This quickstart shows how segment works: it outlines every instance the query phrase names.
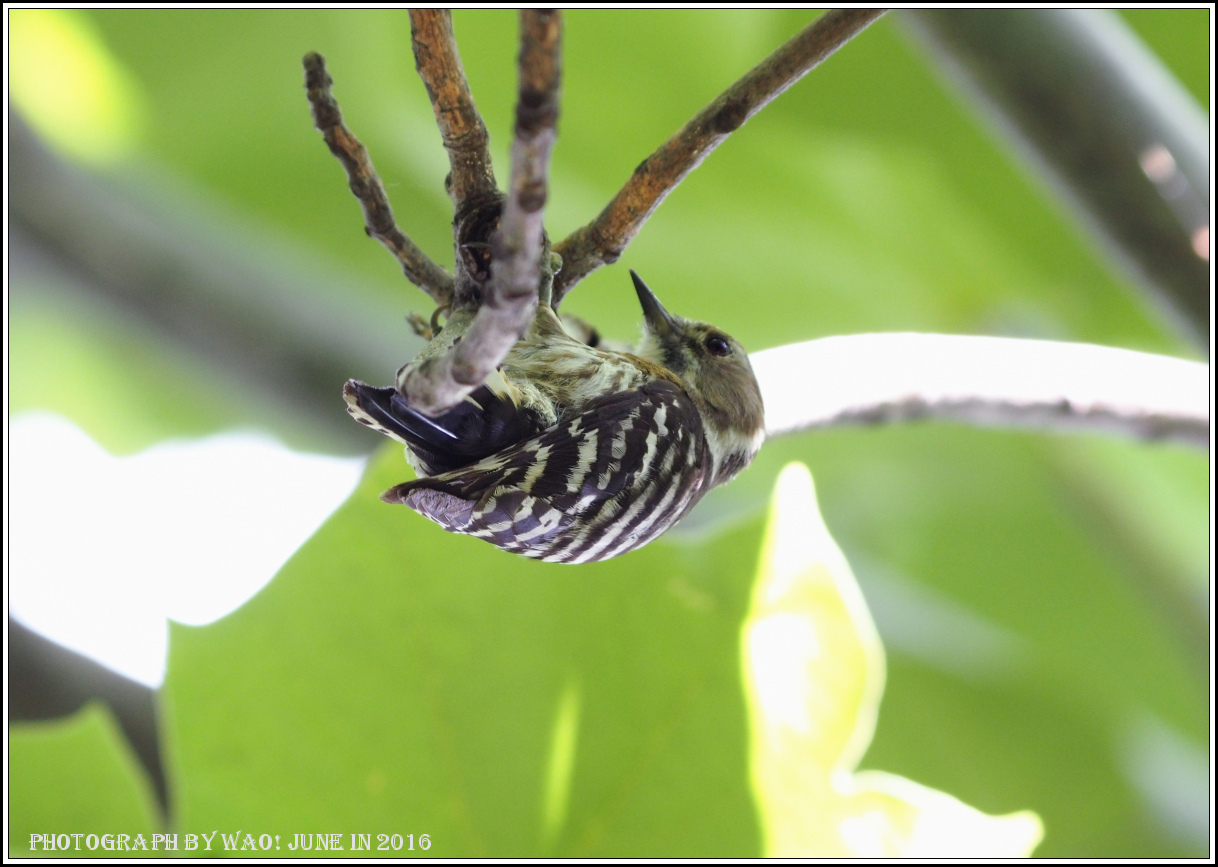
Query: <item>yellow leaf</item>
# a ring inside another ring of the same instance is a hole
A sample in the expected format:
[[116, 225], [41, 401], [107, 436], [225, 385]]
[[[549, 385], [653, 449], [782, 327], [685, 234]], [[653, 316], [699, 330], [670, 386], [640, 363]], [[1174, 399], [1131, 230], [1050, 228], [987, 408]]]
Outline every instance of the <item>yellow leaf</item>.
[[750, 760], [751, 785], [760, 811], [766, 857], [1027, 857], [1044, 835], [1039, 817], [1029, 810], [999, 817], [988, 816], [949, 795], [887, 773], [855, 770], [873, 735], [885, 676], [883, 647], [853, 574], [818, 512], [811, 475], [803, 464], [791, 464], [779, 475], [742, 642], [743, 668], [751, 727]]

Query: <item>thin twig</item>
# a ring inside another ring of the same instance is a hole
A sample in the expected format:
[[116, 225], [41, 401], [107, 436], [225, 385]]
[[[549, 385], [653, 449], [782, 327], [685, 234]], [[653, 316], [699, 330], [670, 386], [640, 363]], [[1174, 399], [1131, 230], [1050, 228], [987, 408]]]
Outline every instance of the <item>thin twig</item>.
[[1209, 448], [1209, 371], [1203, 363], [1096, 345], [993, 337], [897, 333], [832, 337], [761, 351], [750, 357], [764, 396], [768, 436], [852, 424], [880, 424], [920, 419], [944, 419], [984, 426], [1004, 426], [1117, 433], [1143, 440], [1171, 440], [1202, 448]]
[[521, 10], [520, 79], [509, 193], [503, 208], [499, 229], [492, 235], [491, 274], [480, 309], [459, 343], [445, 355], [415, 366], [404, 382], [410, 404], [425, 412], [437, 413], [456, 404], [491, 374], [531, 324], [538, 301], [539, 283], [543, 278], [542, 258], [544, 250], [543, 210], [546, 200], [549, 156], [555, 140], [559, 103], [561, 16], [556, 10]]
[[351, 191], [360, 202], [365, 218], [367, 233], [385, 246], [398, 260], [406, 277], [433, 298], [439, 306], [447, 306], [451, 301], [453, 290], [453, 277], [428, 257], [397, 227], [384, 187], [369, 158], [366, 149], [343, 123], [340, 109], [331, 92], [332, 80], [326, 69], [324, 59], [319, 53], [311, 52], [305, 56], [306, 86], [316, 128], [321, 132], [331, 152], [338, 158], [347, 174]]
[[830, 10], [770, 55], [686, 124], [636, 169], [631, 178], [595, 220], [571, 234], [554, 248], [564, 263], [555, 279], [554, 294], [555, 307], [579, 281], [602, 266], [616, 261], [642, 226], [669, 193], [723, 141], [754, 114], [882, 15], [884, 10]]
[[426, 87], [450, 162], [451, 170], [447, 186], [459, 216], [468, 203], [499, 196], [488, 149], [489, 135], [475, 106], [461, 62], [452, 29], [451, 12], [445, 9], [411, 9], [410, 13], [413, 51], [418, 72]]

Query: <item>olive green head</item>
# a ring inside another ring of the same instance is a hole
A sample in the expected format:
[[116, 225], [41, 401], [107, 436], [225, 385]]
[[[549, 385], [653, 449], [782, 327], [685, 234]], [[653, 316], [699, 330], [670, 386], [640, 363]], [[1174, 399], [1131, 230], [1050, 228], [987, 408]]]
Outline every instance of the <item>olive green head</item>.
[[685, 319], [668, 312], [636, 273], [630, 271], [645, 317], [645, 335], [636, 354], [667, 369], [677, 376], [701, 410], [712, 450], [716, 453], [717, 483], [724, 481], [750, 462], [764, 438], [764, 411], [760, 389], [744, 349], [735, 339], [714, 325]]

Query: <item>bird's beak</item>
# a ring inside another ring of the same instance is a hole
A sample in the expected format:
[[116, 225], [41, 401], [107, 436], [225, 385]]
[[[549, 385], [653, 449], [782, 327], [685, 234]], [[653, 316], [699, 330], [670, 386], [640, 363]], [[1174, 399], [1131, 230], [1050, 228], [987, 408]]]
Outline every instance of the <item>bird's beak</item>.
[[631, 275], [649, 330], [658, 336], [663, 336], [668, 334], [676, 328], [675, 319], [666, 310], [651, 290], [634, 271], [630, 270]]

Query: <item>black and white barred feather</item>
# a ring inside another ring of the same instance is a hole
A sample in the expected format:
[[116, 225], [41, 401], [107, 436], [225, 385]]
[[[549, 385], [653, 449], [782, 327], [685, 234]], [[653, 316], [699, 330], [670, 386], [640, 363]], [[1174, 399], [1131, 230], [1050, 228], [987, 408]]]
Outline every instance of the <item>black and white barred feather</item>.
[[647, 320], [647, 335], [636, 353], [615, 352], [590, 346], [569, 336], [547, 305], [540, 306], [534, 326], [507, 358], [501, 370], [456, 407], [432, 419], [412, 409], [396, 388], [377, 388], [352, 380], [343, 389], [349, 413], [359, 421], [401, 442], [422, 477], [385, 491], [382, 500], [406, 505], [452, 532], [479, 537], [506, 551], [551, 562], [576, 563], [606, 560], [647, 544], [682, 518], [709, 489], [730, 479], [750, 462], [763, 440], [761, 397], [742, 347], [714, 327], [670, 316], [632, 271]]

